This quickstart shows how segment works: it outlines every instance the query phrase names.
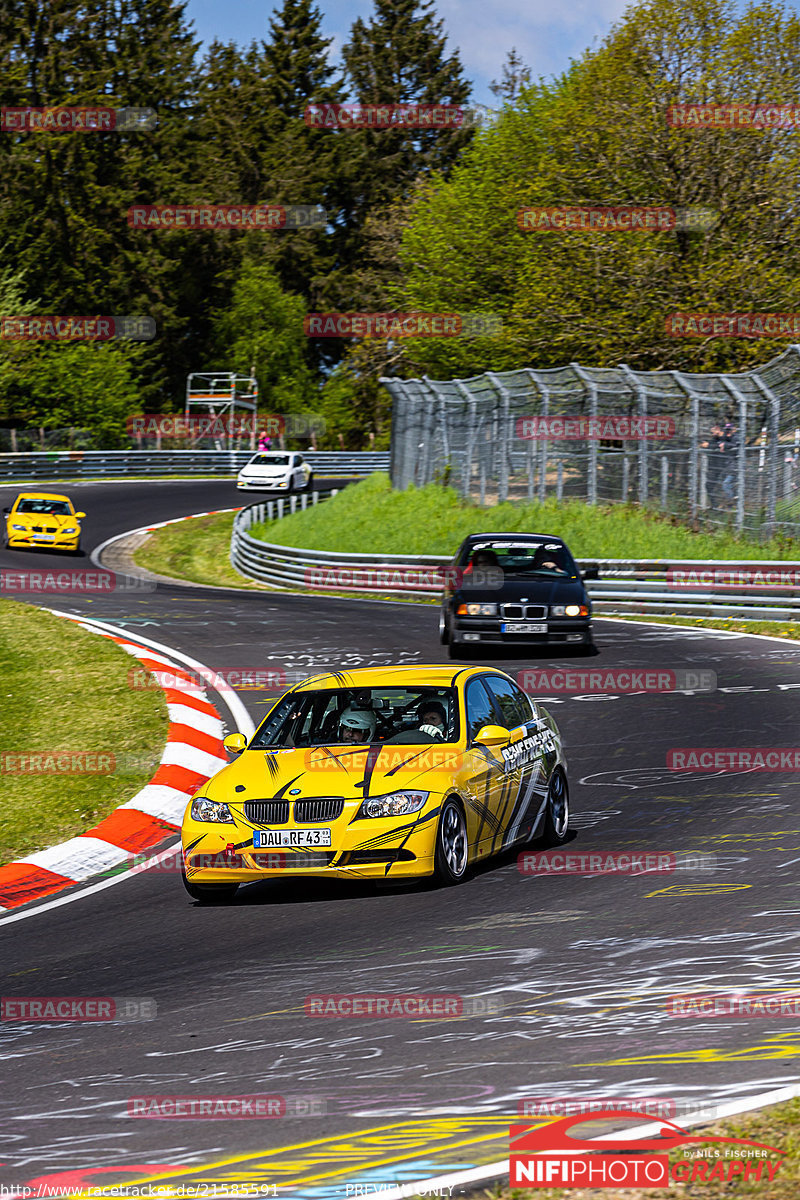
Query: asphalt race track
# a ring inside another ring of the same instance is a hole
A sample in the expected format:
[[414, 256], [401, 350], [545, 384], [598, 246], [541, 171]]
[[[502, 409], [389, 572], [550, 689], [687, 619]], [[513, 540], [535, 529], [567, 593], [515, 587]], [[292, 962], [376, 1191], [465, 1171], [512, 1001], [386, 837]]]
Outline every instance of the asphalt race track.
[[[146, 1180], [280, 1185], [288, 1196], [345, 1196], [345, 1183], [413, 1181], [504, 1156], [510, 1119], [525, 1098], [622, 1098], [673, 1101], [678, 1110], [755, 1095], [798, 1079], [799, 1019], [669, 1016], [667, 1002], [673, 993], [791, 990], [799, 977], [797, 884], [800, 834], [797, 776], [790, 773], [695, 774], [665, 768], [671, 748], [718, 746], [791, 747], [797, 730], [800, 646], [746, 636], [597, 621], [598, 656], [571, 665], [711, 670], [718, 676], [715, 692], [557, 697], [549, 701], [565, 740], [570, 776], [575, 851], [699, 852], [709, 858], [694, 869], [633, 876], [523, 875], [513, 855], [488, 863], [461, 887], [352, 888], [297, 880], [242, 888], [232, 907], [196, 907], [175, 875], [154, 870], [0, 928], [5, 995], [140, 996], [156, 1000], [157, 1018], [132, 1024], [4, 1024], [2, 1042], [0, 1183], [18, 1185], [46, 1176], [77, 1186]], [[134, 637], [138, 632], [220, 670], [274, 667], [293, 673], [378, 664], [446, 662], [433, 607], [422, 605], [159, 586], [158, 590], [101, 597], [43, 597], [46, 606], [107, 621]], [[85, 549], [148, 522], [244, 503], [231, 482], [64, 485], [86, 512]], [[504, 1006], [496, 1015], [449, 1020], [320, 1019], [304, 1015], [304, 996], [322, 992], [453, 993], [496, 997]], [[298, 1115], [274, 1120], [137, 1120], [126, 1115], [130, 1097], [252, 1094], [287, 1096]], [[0, 568], [89, 565], [53, 554], [0, 552]], [[525, 668], [564, 665], [565, 656], [498, 662], [512, 675]], [[240, 694], [255, 722], [270, 702], [263, 693]], [[21, 489], [3, 487], [0, 508]]]

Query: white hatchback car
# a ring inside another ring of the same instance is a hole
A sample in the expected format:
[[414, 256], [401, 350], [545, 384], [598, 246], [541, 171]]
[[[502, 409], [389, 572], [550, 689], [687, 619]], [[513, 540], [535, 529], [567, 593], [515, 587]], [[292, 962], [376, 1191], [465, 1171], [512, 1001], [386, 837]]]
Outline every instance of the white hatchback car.
[[311, 491], [313, 482], [313, 470], [300, 453], [276, 451], [260, 451], [242, 468], [237, 478], [237, 486], [238, 490], [263, 491], [279, 490], [291, 493], [297, 491]]

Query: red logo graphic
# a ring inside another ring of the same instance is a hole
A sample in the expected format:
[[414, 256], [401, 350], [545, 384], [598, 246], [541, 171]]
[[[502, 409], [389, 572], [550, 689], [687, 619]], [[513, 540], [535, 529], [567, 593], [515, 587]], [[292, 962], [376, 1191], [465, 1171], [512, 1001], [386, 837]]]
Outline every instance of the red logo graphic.
[[[677, 1125], [665, 1121], [657, 1137], [635, 1138], [633, 1130], [610, 1137], [579, 1139], [571, 1135], [571, 1129], [589, 1121], [629, 1119], [646, 1115], [611, 1108], [590, 1115], [570, 1116], [538, 1128], [521, 1125], [511, 1126], [510, 1162], [510, 1187], [635, 1187], [646, 1189], [669, 1187], [670, 1182], [731, 1181], [739, 1177], [747, 1181], [773, 1180], [781, 1163], [767, 1161], [769, 1155], [785, 1155], [780, 1149], [749, 1140], [707, 1135], [691, 1135]], [[700, 1145], [707, 1143], [752, 1147], [751, 1154], [717, 1158], [712, 1162], [688, 1158], [677, 1161], [670, 1168], [668, 1152], [684, 1144]], [[755, 1162], [742, 1161], [746, 1156], [759, 1160]]]

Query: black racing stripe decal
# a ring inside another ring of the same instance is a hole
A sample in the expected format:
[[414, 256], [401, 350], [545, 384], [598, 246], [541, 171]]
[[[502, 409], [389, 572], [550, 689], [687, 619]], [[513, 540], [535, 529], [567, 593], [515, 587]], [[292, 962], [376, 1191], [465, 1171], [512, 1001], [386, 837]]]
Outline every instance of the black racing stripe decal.
[[363, 798], [369, 797], [369, 788], [374, 771], [379, 757], [384, 747], [380, 746], [370, 746], [367, 753], [364, 778], [361, 782], [354, 785], [357, 788], [363, 789]]
[[400, 834], [406, 834], [403, 844], [411, 834], [427, 824], [437, 816], [441, 810], [437, 808], [421, 816], [421, 818], [406, 825], [402, 825], [359, 843], [354, 849], [362, 850], [379, 848], [396, 838]]
[[279, 767], [276, 756], [272, 753], [267, 752], [265, 755], [265, 762], [272, 777], [276, 777], [279, 773]]
[[203, 833], [184, 848], [184, 853], [188, 853], [196, 847], [207, 836], [207, 833]]
[[302, 778], [305, 772], [302, 772], [286, 782], [274, 795], [273, 799], [278, 800], [283, 799], [287, 791], [292, 785]]

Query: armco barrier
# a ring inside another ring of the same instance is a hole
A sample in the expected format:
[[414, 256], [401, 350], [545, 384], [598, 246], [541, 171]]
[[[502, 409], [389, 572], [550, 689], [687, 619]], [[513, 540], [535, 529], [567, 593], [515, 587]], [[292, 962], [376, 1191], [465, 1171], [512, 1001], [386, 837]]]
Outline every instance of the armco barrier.
[[[156, 451], [123, 450], [119, 451], [53, 451], [12, 454], [0, 454], [0, 482], [36, 479], [105, 478], [175, 475], [235, 475], [252, 457], [253, 451], [198, 451], [194, 450]], [[389, 471], [389, 452], [311, 452], [302, 452], [317, 476], [365, 477], [374, 471]]]
[[[285, 588], [300, 588], [367, 595], [396, 593], [407, 597], [440, 596], [442, 589], [439, 572], [451, 562], [450, 557], [367, 554], [317, 551], [264, 542], [251, 536], [248, 531], [252, 523], [281, 517], [284, 512], [306, 507], [306, 496], [249, 506], [235, 517], [231, 546], [231, 564], [247, 577]], [[800, 587], [776, 587], [753, 590], [709, 586], [691, 587], [668, 585], [669, 570], [699, 572], [742, 570], [800, 571], [800, 563], [784, 561], [734, 563], [721, 560], [639, 560], [595, 559], [580, 561], [581, 569], [597, 565], [601, 578], [586, 582], [596, 615], [665, 614], [791, 621], [800, 619]]]

